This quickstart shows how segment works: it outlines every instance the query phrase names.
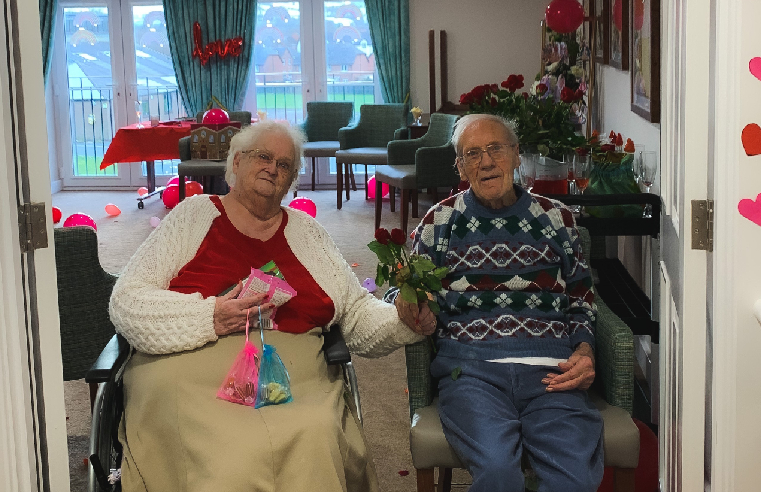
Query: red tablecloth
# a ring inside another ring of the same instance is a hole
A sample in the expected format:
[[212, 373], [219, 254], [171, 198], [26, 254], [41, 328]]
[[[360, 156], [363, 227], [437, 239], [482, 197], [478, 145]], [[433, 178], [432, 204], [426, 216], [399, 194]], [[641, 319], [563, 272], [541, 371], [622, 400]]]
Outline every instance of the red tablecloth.
[[127, 126], [119, 129], [110, 144], [99, 168], [102, 170], [115, 163], [124, 162], [137, 162], [179, 158], [178, 143], [181, 137], [189, 136], [191, 129], [189, 121], [183, 121], [180, 125], [160, 124], [154, 127], [146, 125], [142, 128], [137, 128], [137, 124]]

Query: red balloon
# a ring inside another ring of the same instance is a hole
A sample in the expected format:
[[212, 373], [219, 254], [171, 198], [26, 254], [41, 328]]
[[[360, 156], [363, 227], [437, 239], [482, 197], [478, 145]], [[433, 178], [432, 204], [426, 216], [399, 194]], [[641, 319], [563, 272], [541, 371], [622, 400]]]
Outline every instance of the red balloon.
[[560, 33], [571, 33], [577, 30], [584, 20], [584, 7], [576, 0], [552, 0], [546, 9], [545, 16], [548, 27], [554, 31]]
[[121, 214], [121, 211], [117, 205], [110, 203], [105, 206], [105, 210], [108, 215], [111, 216], [117, 216]]
[[[169, 178], [171, 179], [167, 182], [167, 186], [174, 184], [179, 184], [179, 176], [177, 175], [173, 176], [175, 177]], [[187, 182], [191, 179], [187, 176], [185, 176], [185, 181]]]
[[166, 187], [162, 195], [162, 199], [164, 203], [167, 208], [172, 209], [179, 203], [179, 187], [177, 184], [173, 184]]
[[229, 116], [227, 112], [223, 110], [218, 108], [214, 108], [209, 110], [205, 112], [203, 116], [202, 123], [209, 124], [222, 124], [230, 122]]
[[63, 227], [89, 226], [90, 227], [97, 231], [97, 227], [95, 221], [89, 215], [81, 213], [76, 213], [69, 216], [64, 222]]
[[186, 188], [186, 197], [195, 196], [193, 195], [203, 194], [203, 187], [200, 183], [193, 181], [187, 181], [185, 186]]
[[142, 187], [138, 188], [137, 192], [139, 196], [142, 196], [148, 193], [148, 188], [146, 187]]
[[303, 211], [314, 218], [317, 212], [316, 204], [310, 199], [305, 197], [298, 197], [293, 200], [289, 203], [289, 207], [294, 209]]
[[52, 215], [54, 224], [55, 224], [59, 223], [62, 217], [62, 213], [60, 209], [57, 207], [52, 207]]
[[613, 20], [615, 25], [619, 32], [623, 32], [623, 6], [621, 0], [615, 0], [613, 7]]

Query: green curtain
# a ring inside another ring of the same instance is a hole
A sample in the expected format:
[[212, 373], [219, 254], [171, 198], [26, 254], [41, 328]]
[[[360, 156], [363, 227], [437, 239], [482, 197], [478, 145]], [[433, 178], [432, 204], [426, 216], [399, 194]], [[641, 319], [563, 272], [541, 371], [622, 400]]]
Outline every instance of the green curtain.
[[[204, 110], [214, 94], [230, 111], [241, 109], [245, 94], [253, 50], [256, 4], [256, 0], [163, 0], [170, 49], [176, 77], [185, 108], [189, 115], [194, 115], [199, 111]], [[242, 49], [239, 56], [228, 55], [223, 58], [218, 55], [211, 56], [206, 64], [202, 66], [200, 58], [192, 56], [194, 48], [194, 38], [193, 27], [196, 21], [200, 24], [202, 33], [202, 49], [211, 41], [232, 39], [236, 37], [243, 37]]]
[[57, 0], [39, 0], [40, 21], [40, 25], [42, 45], [42, 52], [43, 70], [45, 83], [47, 83], [50, 66], [51, 54], [55, 23], [55, 14], [57, 10]]
[[383, 98], [386, 103], [404, 103], [410, 88], [410, 43], [409, 0], [365, 0], [369, 26]]

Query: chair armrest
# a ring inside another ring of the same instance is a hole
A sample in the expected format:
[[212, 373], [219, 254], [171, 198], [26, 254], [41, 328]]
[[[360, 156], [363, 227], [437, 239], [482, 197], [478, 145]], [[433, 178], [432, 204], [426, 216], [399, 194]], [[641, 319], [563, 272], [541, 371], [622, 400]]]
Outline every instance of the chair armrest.
[[353, 148], [362, 147], [361, 131], [359, 125], [349, 127], [345, 127], [338, 130], [338, 138], [341, 151], [342, 150]]
[[186, 136], [181, 138], [178, 143], [180, 160], [182, 161], [191, 160], [190, 136]]
[[417, 150], [415, 158], [418, 188], [443, 186], [450, 187], [456, 186], [460, 182], [460, 177], [455, 167], [456, 152], [451, 144], [433, 147], [423, 147]]
[[345, 341], [339, 325], [331, 325], [330, 331], [323, 333], [323, 350], [326, 361], [328, 365], [339, 365], [351, 362], [351, 356]]
[[622, 408], [631, 414], [632, 410], [634, 371], [634, 343], [632, 331], [619, 317], [614, 314], [599, 297], [595, 300], [597, 305], [596, 346], [595, 354], [596, 360], [596, 372], [602, 385], [604, 399], [610, 404]]
[[388, 163], [390, 165], [413, 165], [415, 162], [416, 152], [422, 145], [421, 139], [413, 139], [411, 140], [396, 140], [389, 142], [387, 147]]
[[111, 339], [101, 353], [98, 358], [85, 375], [85, 379], [87, 383], [103, 383], [113, 381], [119, 369], [129, 356], [131, 348], [125, 338], [116, 333]]
[[403, 127], [396, 130], [395, 129], [394, 136], [394, 140], [407, 140], [409, 137], [409, 131], [407, 127]]
[[405, 350], [410, 419], [414, 415], [415, 411], [423, 407], [430, 405], [433, 400], [435, 393], [434, 382], [430, 372], [430, 368], [432, 357], [432, 341], [428, 336], [425, 340], [405, 346]]

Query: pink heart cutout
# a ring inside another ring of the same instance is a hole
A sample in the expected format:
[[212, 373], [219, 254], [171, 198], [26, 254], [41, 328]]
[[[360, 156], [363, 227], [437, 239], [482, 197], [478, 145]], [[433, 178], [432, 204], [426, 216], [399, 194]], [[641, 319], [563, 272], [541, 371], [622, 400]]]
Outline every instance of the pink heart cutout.
[[758, 79], [761, 80], [761, 57], [755, 57], [750, 60], [749, 65], [750, 72]]
[[750, 199], [742, 199], [738, 204], [738, 210], [742, 216], [760, 226], [761, 226], [761, 194], [759, 194], [754, 201]]

